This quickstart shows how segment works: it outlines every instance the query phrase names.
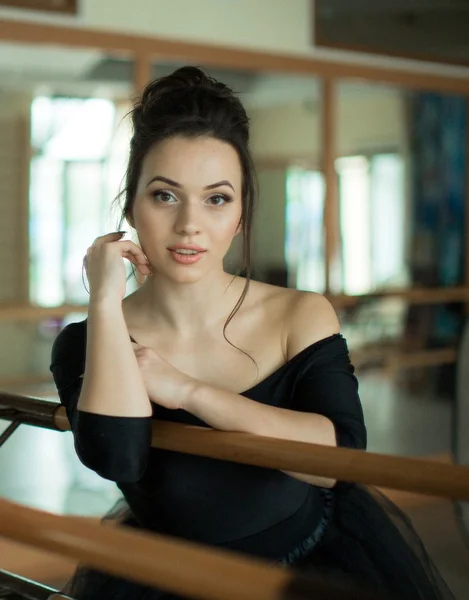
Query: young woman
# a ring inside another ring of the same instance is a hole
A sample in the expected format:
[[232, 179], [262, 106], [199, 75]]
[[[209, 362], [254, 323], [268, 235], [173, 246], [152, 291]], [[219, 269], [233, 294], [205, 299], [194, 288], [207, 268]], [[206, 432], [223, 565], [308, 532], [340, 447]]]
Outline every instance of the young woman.
[[[249, 148], [248, 118], [242, 105], [230, 89], [193, 67], [185, 67], [148, 85], [132, 113], [134, 131], [131, 143], [122, 219], [135, 229], [140, 244], [122, 240], [122, 231], [96, 238], [83, 260], [91, 290], [87, 320], [66, 326], [54, 343], [51, 367], [61, 401], [66, 407], [80, 460], [100, 475], [117, 483], [129, 507], [124, 524], [256, 556], [295, 568], [311, 567], [347, 577], [412, 600], [451, 598], [405, 516], [374, 490], [318, 477], [248, 466], [150, 448], [151, 418], [293, 440], [365, 450], [366, 432], [354, 370], [333, 308], [322, 296], [250, 281], [250, 242], [255, 194], [255, 175]], [[126, 600], [168, 598], [162, 593], [85, 568], [68, 591], [76, 598]], [[225, 273], [222, 261], [236, 235], [242, 235], [246, 278]], [[145, 278], [143, 285], [127, 297], [124, 258], [129, 259]]]

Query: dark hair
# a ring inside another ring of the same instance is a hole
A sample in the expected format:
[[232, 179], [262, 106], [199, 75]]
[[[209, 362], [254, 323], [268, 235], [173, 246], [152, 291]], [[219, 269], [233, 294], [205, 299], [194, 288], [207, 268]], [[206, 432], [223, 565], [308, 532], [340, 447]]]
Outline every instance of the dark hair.
[[226, 340], [232, 345], [226, 337], [226, 328], [241, 306], [248, 292], [251, 276], [251, 238], [253, 214], [257, 196], [257, 184], [254, 165], [249, 146], [249, 119], [240, 100], [228, 86], [212, 78], [197, 67], [185, 66], [164, 77], [155, 80], [147, 85], [130, 114], [132, 118], [133, 134], [130, 144], [130, 152], [124, 187], [117, 200], [123, 195], [125, 199], [118, 229], [129, 214], [133, 205], [143, 160], [153, 145], [175, 135], [191, 138], [202, 136], [209, 136], [230, 144], [237, 152], [242, 170], [242, 209], [240, 222], [243, 238], [243, 251], [240, 271], [246, 276], [246, 283], [242, 293], [224, 325], [223, 333]]

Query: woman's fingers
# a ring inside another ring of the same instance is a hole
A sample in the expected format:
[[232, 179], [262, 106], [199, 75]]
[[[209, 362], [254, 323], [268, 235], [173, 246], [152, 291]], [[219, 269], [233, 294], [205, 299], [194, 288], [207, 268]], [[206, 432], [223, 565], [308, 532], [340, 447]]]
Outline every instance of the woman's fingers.
[[116, 247], [119, 251], [122, 257], [126, 258], [136, 266], [142, 274], [146, 276], [151, 274], [151, 268], [148, 260], [140, 246], [130, 240], [123, 240], [119, 239], [127, 232], [113, 232], [100, 236], [99, 236], [87, 250], [84, 261], [85, 265], [91, 252], [107, 244], [110, 246], [114, 246], [114, 244], [118, 244]]
[[124, 252], [130, 253], [134, 256], [137, 261], [143, 264], [148, 264], [148, 260], [141, 247], [136, 244], [132, 241], [128, 240], [118, 241], [118, 247]]
[[111, 241], [119, 240], [127, 232], [123, 231], [119, 231], [117, 232], [113, 232], [97, 237], [94, 241], [92, 245], [92, 246], [96, 246], [104, 244], [102, 243], [107, 243]]
[[139, 255], [136, 253], [129, 250], [125, 250], [122, 252], [122, 256], [127, 259], [138, 268], [140, 272], [144, 275], [150, 275], [151, 271], [149, 263], [144, 255]]
[[119, 238], [123, 232], [115, 232], [98, 237], [88, 249], [86, 254], [88, 254], [94, 249], [106, 244], [110, 245], [118, 242], [118, 247], [122, 254], [127, 253], [132, 254], [139, 263], [144, 264], [148, 264], [148, 260], [140, 246], [139, 246], [130, 240], [119, 240]]

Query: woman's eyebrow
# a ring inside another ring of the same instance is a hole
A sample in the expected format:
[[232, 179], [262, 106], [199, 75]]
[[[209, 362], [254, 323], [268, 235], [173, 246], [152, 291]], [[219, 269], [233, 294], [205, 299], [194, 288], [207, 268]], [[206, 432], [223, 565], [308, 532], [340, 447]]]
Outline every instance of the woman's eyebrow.
[[[148, 183], [146, 187], [148, 187], [152, 182], [156, 181], [160, 181], [172, 186], [173, 187], [181, 189], [183, 186], [179, 183], [175, 181], [165, 177], [161, 176], [154, 176]], [[225, 185], [231, 187], [235, 192], [233, 185], [227, 180], [223, 180], [218, 182], [211, 184], [205, 187], [204, 190], [208, 190], [216, 188]]]
[[235, 191], [233, 185], [227, 180], [223, 180], [216, 183], [209, 185], [204, 188], [206, 190], [213, 189], [224, 185], [228, 186], [234, 191]]

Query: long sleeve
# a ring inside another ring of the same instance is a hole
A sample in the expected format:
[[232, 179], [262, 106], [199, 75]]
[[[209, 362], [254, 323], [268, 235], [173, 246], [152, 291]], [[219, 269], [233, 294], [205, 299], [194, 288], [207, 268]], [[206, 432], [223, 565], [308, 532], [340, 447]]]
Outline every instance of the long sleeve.
[[317, 343], [308, 349], [308, 357], [297, 376], [290, 408], [295, 410], [320, 414], [330, 419], [336, 429], [336, 437], [338, 446], [365, 450], [367, 445], [367, 436], [363, 413], [358, 391], [358, 381], [354, 374], [354, 368], [350, 361], [347, 344], [345, 340], [339, 333]]
[[119, 482], [134, 482], [139, 480], [145, 471], [149, 456], [151, 441], [151, 417], [118, 417], [88, 413], [77, 409], [77, 405], [83, 381], [81, 377], [85, 369], [86, 341], [86, 321], [67, 325], [58, 335], [52, 348], [50, 369], [53, 375], [60, 401], [64, 405], [73, 432], [76, 452], [82, 463], [104, 478]]

